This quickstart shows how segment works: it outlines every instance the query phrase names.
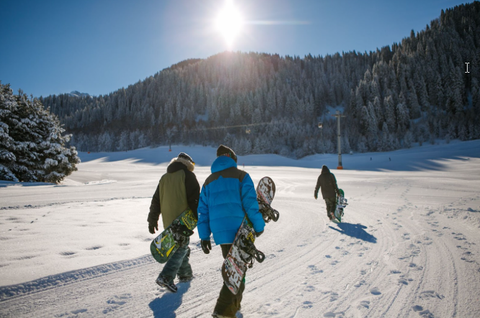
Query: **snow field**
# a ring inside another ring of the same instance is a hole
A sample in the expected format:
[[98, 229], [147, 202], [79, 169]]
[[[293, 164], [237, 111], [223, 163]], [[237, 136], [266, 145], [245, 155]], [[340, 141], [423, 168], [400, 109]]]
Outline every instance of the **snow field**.
[[[277, 193], [272, 205], [281, 213], [279, 221], [267, 223], [265, 232], [257, 241], [257, 247], [267, 255], [265, 261], [249, 270], [240, 317], [480, 317], [480, 141], [418, 148], [385, 154], [355, 155], [344, 159], [345, 170], [332, 169], [349, 202], [342, 224], [327, 221], [324, 200], [313, 198], [313, 190], [323, 161], [333, 168], [336, 160], [335, 155], [319, 155], [297, 161], [298, 167], [293, 166], [293, 161], [276, 156], [251, 156], [239, 158], [256, 183], [265, 175], [271, 176], [277, 185]], [[155, 237], [148, 232], [146, 218], [155, 187], [168, 162], [177, 152], [158, 156], [158, 148], [153, 156], [147, 149], [131, 153], [118, 153], [83, 161], [76, 172], [61, 185], [0, 183], [0, 317], [210, 317], [222, 283], [220, 271], [222, 260], [220, 248], [216, 245], [208, 256], [202, 252], [197, 232], [191, 238], [191, 258], [195, 279], [188, 283], [178, 284], [179, 292], [173, 295], [157, 287], [154, 281], [163, 265], [156, 263], [149, 254], [149, 243]], [[186, 151], [197, 161], [196, 174], [200, 184], [207, 178], [214, 149], [199, 147], [179, 147], [178, 152]], [[385, 157], [393, 157], [391, 170], [378, 169], [375, 162], [391, 165]]]

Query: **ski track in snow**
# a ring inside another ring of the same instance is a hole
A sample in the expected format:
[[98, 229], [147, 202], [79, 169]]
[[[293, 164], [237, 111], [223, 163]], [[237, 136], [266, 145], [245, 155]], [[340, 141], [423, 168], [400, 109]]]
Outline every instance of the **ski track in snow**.
[[[266, 175], [271, 176], [278, 187], [272, 206], [281, 213], [279, 221], [267, 223], [265, 233], [256, 242], [257, 248], [265, 253], [266, 259], [248, 271], [241, 313], [236, 317], [422, 317], [471, 317], [480, 316], [480, 159], [473, 158], [467, 161], [455, 160], [446, 162], [443, 170], [395, 171], [379, 171], [333, 170], [349, 204], [345, 210], [344, 223], [338, 224], [327, 221], [324, 200], [313, 200], [313, 191], [320, 169], [288, 167], [246, 167], [255, 183]], [[178, 284], [179, 290], [175, 295], [158, 288], [154, 281], [162, 267], [148, 255], [149, 241], [155, 237], [147, 232], [146, 218], [151, 196], [165, 168], [146, 163], [93, 161], [80, 164], [79, 171], [71, 176], [65, 186], [5, 187], [0, 189], [2, 200], [0, 209], [0, 244], [2, 251], [0, 258], [0, 317], [210, 317], [222, 283], [220, 271], [222, 260], [220, 248], [216, 245], [208, 256], [202, 253], [197, 232], [191, 238], [191, 261], [195, 276], [191, 282]], [[209, 173], [209, 167], [197, 167], [195, 172], [201, 185]], [[106, 169], [112, 170], [104, 179], [118, 182], [98, 182], [91, 176], [105, 174]], [[141, 172], [134, 178], [121, 172], [125, 168]]]

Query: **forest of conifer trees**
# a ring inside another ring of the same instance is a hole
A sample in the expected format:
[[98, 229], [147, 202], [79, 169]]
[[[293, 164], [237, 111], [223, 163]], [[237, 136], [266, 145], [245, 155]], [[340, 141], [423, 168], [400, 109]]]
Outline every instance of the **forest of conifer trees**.
[[[260, 153], [273, 153], [299, 158], [312, 153], [336, 152], [336, 120], [331, 115], [335, 109], [341, 110], [346, 117], [342, 120], [342, 148], [344, 152], [386, 151], [409, 147], [414, 143], [434, 142], [438, 139], [454, 139], [467, 140], [480, 138], [480, 1], [443, 11], [420, 32], [411, 31], [410, 35], [401, 41], [369, 53], [352, 51], [323, 56], [292, 57], [258, 53], [224, 52], [206, 59], [193, 59], [184, 61], [136, 83], [106, 95], [94, 97], [86, 96], [56, 95], [40, 98], [41, 102], [58, 116], [67, 133], [74, 135], [71, 144], [81, 151], [121, 151], [150, 146], [165, 145], [170, 143], [208, 145], [214, 146], [224, 143], [234, 148], [239, 154]], [[323, 129], [318, 128], [318, 122], [323, 122]]]

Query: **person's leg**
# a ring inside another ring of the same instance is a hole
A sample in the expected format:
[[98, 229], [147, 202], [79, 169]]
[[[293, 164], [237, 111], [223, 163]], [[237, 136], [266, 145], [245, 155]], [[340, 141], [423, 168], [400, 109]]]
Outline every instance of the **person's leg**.
[[331, 220], [332, 218], [330, 212], [329, 202], [328, 199], [325, 199], [326, 207], [327, 217]]
[[189, 251], [188, 243], [187, 243], [176, 251], [166, 263], [163, 269], [159, 275], [159, 277], [163, 277], [165, 281], [169, 283], [173, 283], [174, 279], [179, 271], [179, 270], [183, 264], [185, 257]]
[[[240, 309], [243, 292], [245, 288], [245, 279], [243, 279], [238, 292], [235, 296], [228, 288], [225, 284], [223, 284], [213, 313], [229, 317], [235, 317], [236, 312]], [[231, 244], [225, 244], [221, 245], [223, 257], [226, 258], [230, 249]]]
[[334, 198], [327, 198], [326, 200], [325, 198], [327, 210], [327, 215], [331, 220], [334, 216], [336, 199]]
[[193, 275], [192, 267], [191, 266], [189, 262], [190, 253], [190, 249], [187, 244], [186, 250], [187, 248], [187, 253], [186, 253], [180, 266], [178, 270], [177, 275], [180, 281], [187, 281], [192, 279]]

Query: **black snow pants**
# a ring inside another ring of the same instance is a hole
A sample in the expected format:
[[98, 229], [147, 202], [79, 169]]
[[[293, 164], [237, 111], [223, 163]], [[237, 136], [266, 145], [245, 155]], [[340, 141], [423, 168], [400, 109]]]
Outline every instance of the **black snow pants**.
[[336, 208], [336, 204], [337, 202], [336, 197], [331, 198], [325, 199], [327, 212], [327, 217], [328, 215], [330, 219], [330, 214], [334, 214]]

